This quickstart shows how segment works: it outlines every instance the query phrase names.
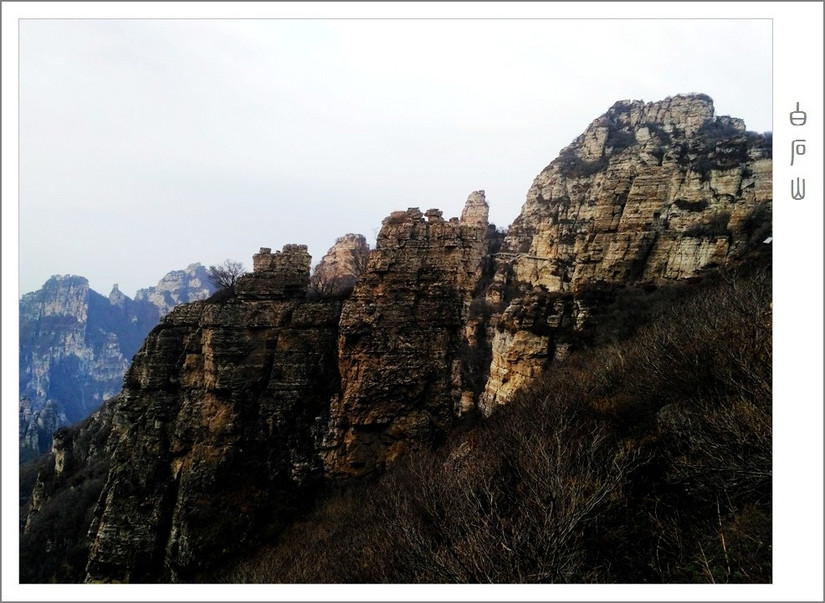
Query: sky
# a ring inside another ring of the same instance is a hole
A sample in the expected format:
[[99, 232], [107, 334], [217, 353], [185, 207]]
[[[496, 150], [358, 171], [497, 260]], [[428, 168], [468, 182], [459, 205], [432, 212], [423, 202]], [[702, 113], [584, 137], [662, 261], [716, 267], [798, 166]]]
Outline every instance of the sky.
[[682, 93], [701, 92], [714, 98], [717, 115], [740, 116], [752, 131], [771, 131], [771, 22], [764, 19], [712, 20], [240, 19], [26, 19], [19, 28], [19, 294], [38, 289], [54, 273], [86, 276], [94, 290], [107, 295], [115, 282], [127, 296], [156, 283], [166, 273], [198, 261], [206, 266], [233, 258], [251, 269], [251, 257], [261, 247], [279, 249], [286, 243], [307, 243], [315, 264], [340, 235], [362, 233], [373, 244], [383, 218], [395, 210], [411, 207], [443, 209], [445, 217], [458, 216], [469, 193], [485, 189], [492, 222], [505, 228], [517, 217], [533, 178], [594, 120], [618, 100], [639, 99], [649, 102]]

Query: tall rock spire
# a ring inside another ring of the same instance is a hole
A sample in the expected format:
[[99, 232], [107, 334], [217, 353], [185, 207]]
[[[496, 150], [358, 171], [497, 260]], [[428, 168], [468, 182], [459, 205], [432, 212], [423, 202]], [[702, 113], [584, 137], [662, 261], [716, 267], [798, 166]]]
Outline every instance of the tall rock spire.
[[486, 228], [488, 224], [489, 207], [486, 201], [484, 190], [478, 190], [469, 195], [461, 214], [460, 222], [465, 225], [476, 226]]

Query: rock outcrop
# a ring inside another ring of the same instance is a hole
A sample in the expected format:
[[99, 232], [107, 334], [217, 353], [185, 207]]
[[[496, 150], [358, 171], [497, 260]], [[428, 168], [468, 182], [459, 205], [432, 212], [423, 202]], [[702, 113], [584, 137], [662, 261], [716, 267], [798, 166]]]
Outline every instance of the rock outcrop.
[[[621, 101], [600, 117], [535, 178], [521, 212], [510, 229], [502, 246], [495, 283], [488, 296], [492, 302], [510, 304], [501, 319], [524, 313], [525, 300], [520, 293], [506, 294], [508, 289], [566, 294], [541, 304], [541, 311], [553, 323], [582, 327], [589, 311], [581, 299], [586, 290], [603, 285], [629, 285], [687, 279], [741, 258], [771, 234], [771, 137], [747, 132], [741, 119], [714, 116], [712, 100], [703, 94], [669, 98], [659, 102]], [[507, 399], [550, 360], [564, 354], [567, 346], [554, 343], [555, 337], [569, 338], [561, 328], [525, 328], [510, 321], [509, 328], [499, 329], [493, 343], [493, 365], [482, 403], [487, 412]]]
[[[740, 120], [714, 116], [710, 98], [696, 95], [647, 104], [637, 101], [618, 103], [592, 125], [535, 179], [522, 212], [504, 239], [487, 222], [487, 205], [483, 190], [470, 194], [460, 218], [444, 219], [439, 209], [396, 211], [384, 220], [376, 246], [350, 292], [312, 290], [307, 247], [287, 244], [279, 253], [263, 247], [253, 258], [254, 272], [240, 278], [231, 291], [172, 309], [149, 335], [128, 370], [122, 392], [93, 417], [108, 435], [104, 447], [111, 459], [89, 531], [86, 581], [180, 581], [202, 579], [223, 559], [264, 538], [273, 538], [312, 500], [320, 487], [374, 474], [408, 452], [443, 441], [461, 416], [478, 408], [488, 415], [555, 360], [564, 359], [596, 316], [605, 290], [686, 279], [743, 258], [763, 241], [770, 229], [770, 144], [766, 137], [746, 132]], [[43, 484], [69, 483], [84, 462], [73, 431], [55, 440], [51, 466], [44, 471]], [[358, 237], [343, 237], [321, 265], [334, 272], [352, 249], [363, 248]], [[41, 489], [35, 508], [44, 515], [56, 487]]]
[[310, 282], [310, 290], [313, 295], [320, 297], [345, 295], [351, 292], [361, 274], [365, 272], [370, 253], [370, 249], [365, 237], [359, 234], [349, 233], [337, 239], [335, 243], [323, 257], [314, 270]]
[[295, 245], [273, 254], [266, 248], [255, 256], [255, 271], [236, 282], [237, 296], [220, 303], [200, 301], [173, 309], [150, 334], [126, 375], [123, 392], [111, 403], [113, 416], [110, 442], [116, 461], [110, 470], [91, 531], [93, 535], [88, 566], [88, 581], [145, 581], [186, 579], [254, 536], [257, 526], [287, 521], [306, 492], [324, 473], [315, 443], [317, 429], [328, 422], [329, 400], [339, 388], [336, 347], [341, 301], [331, 300], [308, 302], [304, 299], [309, 275], [309, 257], [304, 246]]
[[435, 442], [451, 425], [467, 385], [462, 383], [461, 353], [467, 345], [464, 332], [471, 300], [481, 276], [482, 260], [486, 253], [487, 206], [482, 190], [471, 195], [464, 212], [465, 221], [454, 218], [444, 221], [441, 211], [432, 209], [423, 214], [418, 208], [394, 212], [384, 221], [365, 273], [360, 278], [342, 312], [338, 355], [342, 384], [340, 397], [333, 399], [325, 460], [329, 474], [361, 475], [372, 471], [418, 444]]
[[111, 403], [113, 418], [109, 444], [117, 461], [110, 470], [92, 526], [88, 581], [189, 580], [218, 558], [258, 535], [255, 526], [287, 523], [301, 501], [322, 478], [367, 474], [416, 445], [431, 443], [444, 435], [451, 425], [463, 391], [460, 367], [464, 318], [480, 275], [486, 229], [477, 207], [476, 222], [444, 221], [437, 210], [398, 212], [386, 220], [366, 271], [345, 303], [336, 298], [307, 299], [310, 259], [304, 246], [290, 244], [274, 254], [267, 247], [254, 257], [254, 272], [239, 279], [232, 299], [191, 303], [171, 311], [152, 332], [129, 368], [122, 393]]
[[91, 289], [86, 278], [75, 276], [54, 276], [48, 280], [40, 290], [24, 295], [20, 301], [20, 324], [19, 389], [21, 405], [21, 461], [48, 450], [52, 431], [60, 425], [81, 420], [107, 399], [120, 391], [123, 375], [132, 356], [157, 319], [157, 310], [116, 295], [116, 288], [109, 300]]
[[726, 117], [713, 118], [713, 103], [705, 96], [689, 96], [645, 104], [640, 101], [620, 101], [598, 119], [535, 179], [521, 212], [509, 231], [502, 250], [514, 255], [507, 264], [515, 280], [545, 287], [549, 291], [574, 291], [591, 282], [623, 283], [689, 278], [708, 268], [721, 265], [730, 258], [740, 257], [754, 242], [754, 233], [770, 215], [772, 161], [770, 139], [746, 131], [742, 121]]
[[60, 427], [70, 423], [65, 414], [53, 400], [47, 400], [36, 407], [28, 397], [21, 397], [19, 403], [19, 442], [21, 463], [48, 450], [52, 440], [52, 434]]

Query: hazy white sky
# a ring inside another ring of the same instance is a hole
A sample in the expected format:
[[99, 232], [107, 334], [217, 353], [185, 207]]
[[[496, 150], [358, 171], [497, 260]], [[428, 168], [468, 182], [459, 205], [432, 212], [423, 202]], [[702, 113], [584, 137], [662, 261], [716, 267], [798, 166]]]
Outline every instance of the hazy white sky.
[[116, 281], [127, 295], [194, 261], [209, 265], [231, 257], [251, 268], [251, 256], [262, 246], [280, 249], [285, 243], [306, 243], [316, 262], [340, 234], [359, 231], [372, 242], [383, 218], [396, 209], [438, 207], [449, 217], [458, 215], [469, 192], [485, 189], [494, 224], [507, 227], [517, 215], [534, 177], [595, 118], [621, 98], [653, 101], [680, 93], [703, 92], [714, 98], [717, 113], [742, 117], [750, 130], [771, 131], [771, 22], [763, 20], [21, 20], [19, 24], [19, 240], [20, 294], [37, 289], [53, 274], [86, 275], [94, 289], [106, 295]]

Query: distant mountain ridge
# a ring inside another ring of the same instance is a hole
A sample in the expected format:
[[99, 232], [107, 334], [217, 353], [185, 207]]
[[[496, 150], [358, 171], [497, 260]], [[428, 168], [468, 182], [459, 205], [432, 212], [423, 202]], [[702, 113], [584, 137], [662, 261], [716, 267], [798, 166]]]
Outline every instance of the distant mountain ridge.
[[207, 298], [214, 290], [204, 266], [196, 262], [185, 269], [170, 272], [153, 287], [139, 290], [134, 300], [121, 292], [116, 283], [107, 298], [93, 290], [85, 277], [73, 275], [54, 275], [37, 291], [26, 294], [20, 299], [19, 414], [19, 430], [21, 463], [48, 450], [54, 429], [83, 419], [121, 389], [123, 376], [133, 356], [152, 327], [177, 304]]
[[135, 302], [149, 302], [158, 308], [161, 317], [168, 313], [171, 309], [180, 304], [204, 299], [210, 296], [216, 289], [209, 279], [208, 270], [199, 263], [194, 263], [181, 270], [175, 270], [168, 273], [158, 282], [157, 286], [140, 289], [135, 293]]

